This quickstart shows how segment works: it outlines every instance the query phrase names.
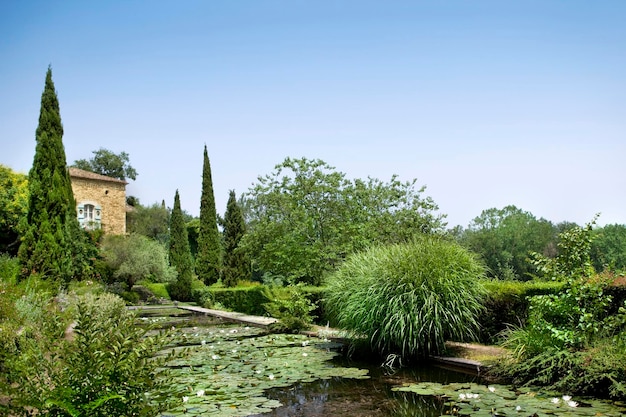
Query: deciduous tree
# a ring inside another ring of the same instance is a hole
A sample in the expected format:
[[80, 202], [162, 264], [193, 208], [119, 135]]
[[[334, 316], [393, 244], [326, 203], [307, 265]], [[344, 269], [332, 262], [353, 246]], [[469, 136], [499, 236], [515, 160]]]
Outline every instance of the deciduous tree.
[[444, 217], [433, 214], [438, 208], [431, 198], [422, 198], [423, 187], [416, 190], [415, 181], [401, 182], [395, 176], [387, 183], [372, 178], [350, 181], [345, 175], [321, 160], [295, 159], [288, 158], [270, 174], [260, 178], [246, 195], [246, 213], [249, 219], [249, 230], [242, 242], [261, 271], [276, 276], [281, 276], [291, 282], [300, 281], [317, 284], [326, 273], [333, 270], [350, 254], [374, 244], [404, 242], [416, 234], [431, 233], [442, 230]]
[[73, 165], [74, 167], [118, 179], [123, 180], [130, 179], [135, 180], [137, 175], [138, 175], [135, 169], [130, 165], [129, 156], [125, 151], [118, 154], [104, 148], [100, 148], [99, 150], [93, 151], [94, 157], [88, 160], [84, 159], [76, 160]]
[[0, 253], [7, 253], [13, 256], [16, 255], [19, 245], [19, 224], [21, 219], [26, 215], [28, 208], [28, 187], [27, 176], [13, 171], [10, 168], [0, 164]]

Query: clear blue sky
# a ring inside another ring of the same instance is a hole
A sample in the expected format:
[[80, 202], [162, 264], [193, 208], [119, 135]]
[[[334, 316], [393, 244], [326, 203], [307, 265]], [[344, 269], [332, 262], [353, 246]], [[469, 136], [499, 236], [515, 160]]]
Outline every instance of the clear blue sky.
[[0, 163], [26, 173], [32, 164], [41, 94], [47, 67], [51, 64], [65, 130], [64, 143], [68, 162], [93, 156], [91, 152], [103, 146], [117, 153], [126, 151], [140, 176], [127, 189], [145, 205], [164, 200], [171, 207], [176, 189], [180, 189], [182, 208], [195, 216], [199, 213], [203, 146], [208, 145], [218, 212], [224, 213], [229, 188], [241, 194], [286, 157], [320, 158], [351, 177], [388, 179], [395, 173], [403, 180], [417, 179], [448, 217], [449, 226], [466, 225], [483, 210], [511, 204], [554, 222], [573, 221], [583, 225], [600, 212], [599, 224], [626, 222], [626, 0], [408, 1], [193, 0], [171, 1], [23, 1], [4, 1], [0, 7]]

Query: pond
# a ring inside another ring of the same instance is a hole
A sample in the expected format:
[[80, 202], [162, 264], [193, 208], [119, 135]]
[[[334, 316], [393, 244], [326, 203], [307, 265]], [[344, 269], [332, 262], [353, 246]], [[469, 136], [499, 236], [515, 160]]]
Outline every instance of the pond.
[[341, 345], [326, 339], [301, 335], [269, 334], [262, 329], [236, 324], [226, 324], [217, 320], [190, 316], [178, 310], [171, 309], [167, 311], [145, 311], [141, 320], [174, 330], [176, 349], [187, 349], [186, 356], [172, 362], [172, 384], [178, 394], [177, 405], [161, 417], [188, 416], [291, 416], [324, 417], [335, 416], [394, 417], [415, 416], [435, 417], [447, 414], [480, 417], [500, 415], [541, 416], [575, 415], [586, 416], [626, 416], [626, 409], [591, 400], [574, 399], [529, 390], [513, 392], [506, 386], [487, 385], [474, 376], [431, 365], [423, 365], [394, 370], [370, 363], [352, 361], [339, 354]]

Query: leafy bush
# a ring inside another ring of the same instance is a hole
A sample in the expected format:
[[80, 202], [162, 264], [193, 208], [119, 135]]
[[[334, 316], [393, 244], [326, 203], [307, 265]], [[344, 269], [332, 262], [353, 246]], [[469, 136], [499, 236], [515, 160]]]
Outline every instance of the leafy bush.
[[128, 236], [107, 236], [103, 239], [102, 248], [102, 254], [107, 265], [112, 271], [113, 280], [124, 281], [130, 289], [137, 282], [143, 280], [154, 282], [170, 282], [176, 278], [176, 270], [168, 265], [167, 250], [159, 243], [144, 236], [135, 234]]
[[55, 335], [49, 329], [61, 329], [54, 303], [38, 303], [39, 309], [48, 313], [29, 318], [28, 323], [42, 323], [49, 331], [34, 331], [19, 338], [19, 348], [8, 363], [7, 377], [4, 388], [11, 400], [5, 407], [15, 415], [30, 415], [33, 410], [40, 416], [91, 416], [95, 417], [136, 416], [155, 416], [169, 406], [171, 395], [163, 366], [168, 357], [155, 355], [165, 346], [166, 339], [164, 335], [149, 335], [148, 330], [135, 326], [135, 316], [126, 310], [123, 302], [116, 296], [107, 293], [99, 296], [86, 295], [78, 298], [71, 309], [75, 326], [73, 334], [62, 338], [63, 332]]
[[557, 282], [527, 281], [523, 282], [517, 281], [490, 280], [483, 282], [487, 293], [483, 302], [485, 309], [479, 318], [480, 326], [479, 340], [484, 343], [497, 343], [503, 331], [512, 327], [525, 325], [528, 316], [529, 298], [534, 295], [551, 294], [557, 294], [563, 288], [563, 283]]
[[474, 255], [457, 244], [434, 236], [426, 236], [414, 239], [411, 243], [375, 248], [351, 257], [336, 272], [327, 279], [326, 308], [329, 315], [338, 326], [369, 338], [371, 345], [381, 353], [400, 353], [403, 357], [437, 354], [443, 351], [445, 340], [460, 340], [474, 338], [478, 327], [478, 314], [481, 310], [481, 299], [484, 293], [480, 280], [484, 275], [484, 268]]
[[13, 284], [15, 283], [19, 272], [19, 259], [15, 257], [12, 257], [6, 254], [0, 254], [0, 282], [4, 282], [8, 283]]
[[316, 305], [312, 303], [301, 290], [302, 286], [291, 286], [287, 287], [265, 287], [263, 294], [270, 301], [262, 305], [270, 316], [279, 319], [279, 323], [274, 325], [273, 329], [277, 331], [290, 331], [295, 332], [308, 329], [312, 323], [314, 318], [311, 313], [316, 309]]
[[148, 289], [149, 289], [152, 294], [156, 297], [160, 299], [165, 299], [169, 301], [170, 297], [167, 291], [166, 285], [163, 283], [158, 283], [142, 282], [142, 285]]
[[219, 288], [211, 287], [204, 290], [197, 290], [193, 292], [196, 302], [202, 301], [203, 305], [209, 307], [215, 304], [219, 304], [225, 308], [234, 311], [240, 312], [246, 314], [262, 316], [266, 314], [263, 304], [268, 301], [263, 292], [264, 286], [258, 286], [227, 288]]
[[498, 375], [504, 375], [519, 384], [540, 384], [577, 394], [589, 394], [626, 399], [626, 370], [623, 365], [626, 361], [626, 301], [620, 299], [616, 303], [611, 293], [620, 294], [614, 288], [617, 279], [610, 273], [590, 276], [592, 270], [589, 261], [591, 234], [591, 223], [584, 228], [571, 229], [561, 235], [561, 253], [555, 260], [542, 263], [547, 276], [566, 281], [562, 291], [557, 294], [539, 295], [531, 298], [526, 326], [510, 330], [505, 344], [517, 354], [512, 360], [503, 361], [493, 372]]

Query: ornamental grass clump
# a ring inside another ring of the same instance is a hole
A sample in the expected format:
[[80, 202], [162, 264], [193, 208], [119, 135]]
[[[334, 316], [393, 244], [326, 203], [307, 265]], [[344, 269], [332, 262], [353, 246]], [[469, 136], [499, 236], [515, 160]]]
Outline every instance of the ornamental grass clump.
[[327, 279], [327, 293], [325, 308], [334, 324], [357, 335], [367, 336], [372, 347], [382, 354], [396, 353], [404, 357], [424, 357], [441, 353], [444, 349], [446, 339], [459, 341], [474, 339], [478, 328], [477, 316], [481, 310], [481, 302], [484, 292], [481, 282], [486, 270], [473, 254], [455, 243], [436, 236], [424, 236], [407, 243], [390, 246], [376, 247], [348, 258], [338, 271]]

